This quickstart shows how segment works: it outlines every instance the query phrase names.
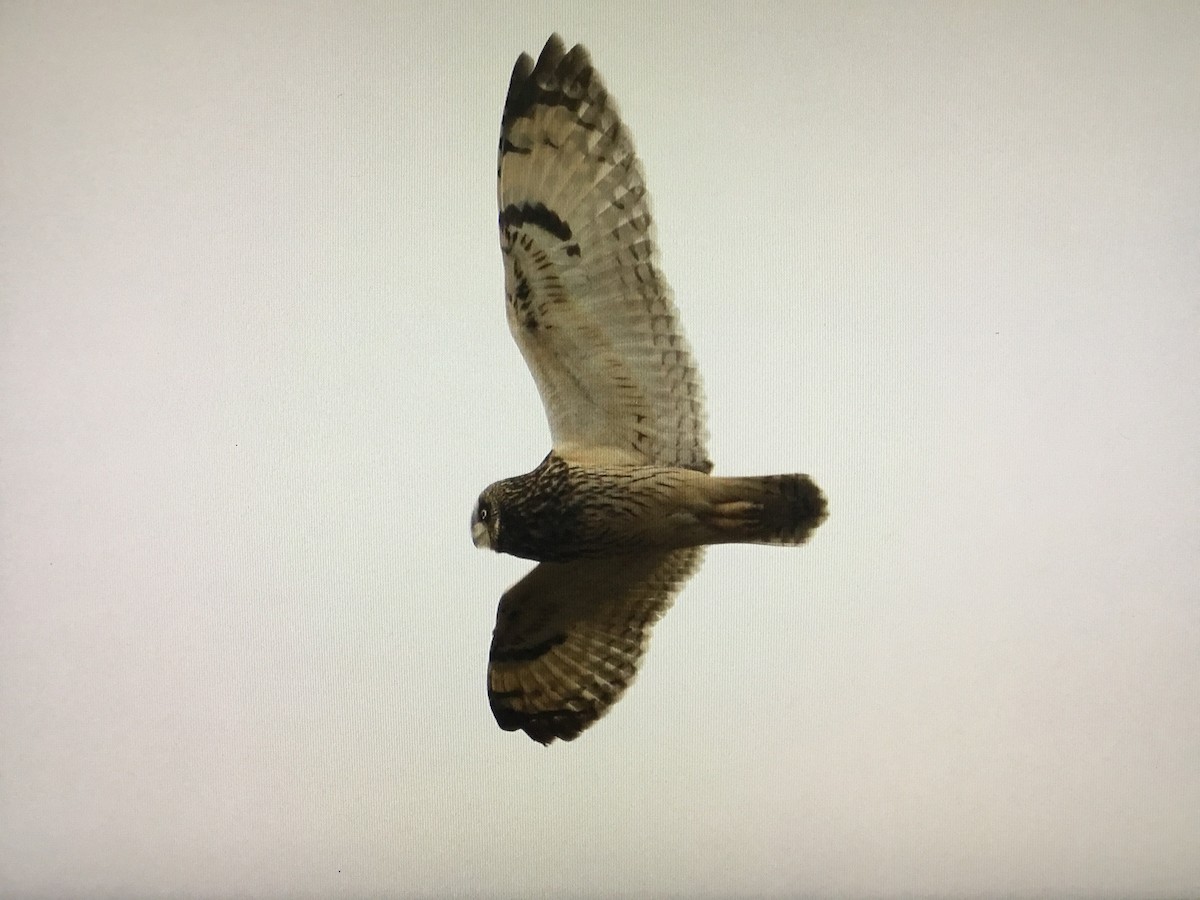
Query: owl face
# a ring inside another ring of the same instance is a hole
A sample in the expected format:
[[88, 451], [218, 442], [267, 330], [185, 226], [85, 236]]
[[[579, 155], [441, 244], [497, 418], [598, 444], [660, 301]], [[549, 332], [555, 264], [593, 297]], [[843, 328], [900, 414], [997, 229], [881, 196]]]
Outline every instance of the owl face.
[[497, 550], [499, 546], [500, 514], [500, 503], [492, 486], [482, 492], [472, 513], [471, 528], [473, 542], [476, 547]]
[[481, 493], [472, 516], [472, 538], [477, 547], [538, 561], [564, 561], [581, 555], [580, 544], [586, 544], [587, 534], [579, 493], [571, 483], [566, 464], [551, 452], [537, 469], [524, 475], [503, 479], [492, 484]]

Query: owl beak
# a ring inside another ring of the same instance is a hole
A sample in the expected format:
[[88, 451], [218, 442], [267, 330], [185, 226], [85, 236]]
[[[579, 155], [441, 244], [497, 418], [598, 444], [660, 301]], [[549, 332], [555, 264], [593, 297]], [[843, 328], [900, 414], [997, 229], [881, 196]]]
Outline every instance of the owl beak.
[[474, 545], [478, 548], [492, 549], [491, 537], [486, 525], [482, 522], [474, 520], [471, 526], [472, 538]]

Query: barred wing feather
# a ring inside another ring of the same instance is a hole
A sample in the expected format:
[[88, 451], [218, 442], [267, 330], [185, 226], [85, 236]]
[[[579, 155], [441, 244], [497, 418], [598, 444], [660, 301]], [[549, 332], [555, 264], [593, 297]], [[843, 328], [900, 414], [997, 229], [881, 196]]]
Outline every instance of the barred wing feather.
[[551, 36], [536, 63], [524, 53], [514, 67], [502, 120], [498, 169], [499, 226], [506, 273], [507, 314], [510, 328], [538, 386], [556, 450], [561, 454], [639, 463], [653, 462], [709, 471], [703, 389], [667, 284], [658, 267], [656, 243], [641, 166], [615, 106], [581, 45], [566, 51], [559, 36]]

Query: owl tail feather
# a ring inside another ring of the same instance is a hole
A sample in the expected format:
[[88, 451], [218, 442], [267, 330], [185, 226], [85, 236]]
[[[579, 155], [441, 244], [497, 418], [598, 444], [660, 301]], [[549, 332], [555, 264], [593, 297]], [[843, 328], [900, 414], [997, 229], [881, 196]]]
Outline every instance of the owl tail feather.
[[827, 502], [819, 487], [805, 474], [786, 474], [756, 477], [712, 478], [718, 483], [710, 524], [720, 533], [720, 542], [761, 543], [795, 545], [804, 543], [812, 533], [827, 517]]

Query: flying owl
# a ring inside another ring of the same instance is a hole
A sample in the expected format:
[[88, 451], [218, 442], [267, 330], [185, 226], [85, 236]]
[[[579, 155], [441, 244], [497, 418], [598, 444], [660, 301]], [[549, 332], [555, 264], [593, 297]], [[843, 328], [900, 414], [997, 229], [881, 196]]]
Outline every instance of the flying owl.
[[616, 107], [581, 44], [567, 51], [559, 35], [551, 35], [536, 63], [523, 53], [514, 66], [501, 121], [498, 170], [499, 232], [505, 269], [507, 323], [539, 389], [554, 445], [546, 458], [530, 473], [496, 482], [482, 492], [472, 516], [474, 544], [539, 562], [533, 570], [501, 597], [490, 653], [487, 694], [499, 727], [523, 731], [542, 744], [575, 738], [609, 709], [633, 680], [653, 627], [700, 564], [705, 545], [723, 543], [802, 544], [826, 516], [826, 498], [806, 474], [714, 478], [707, 450], [703, 387], [667, 284], [661, 273], [643, 171]]

